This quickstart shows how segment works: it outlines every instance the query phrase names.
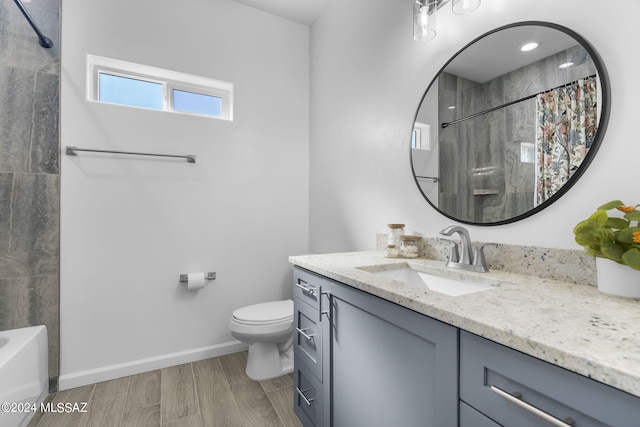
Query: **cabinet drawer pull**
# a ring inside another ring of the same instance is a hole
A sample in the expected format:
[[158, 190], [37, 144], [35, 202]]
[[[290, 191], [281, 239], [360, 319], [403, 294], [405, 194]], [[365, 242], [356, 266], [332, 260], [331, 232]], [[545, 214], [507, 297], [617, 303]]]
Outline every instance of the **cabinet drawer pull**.
[[314, 398], [308, 399], [304, 394], [304, 392], [309, 391], [307, 390], [302, 391], [297, 387], [296, 386], [296, 390], [299, 395], [305, 402], [308, 406], [311, 406], [312, 402], [316, 399]]
[[316, 296], [315, 287], [299, 279], [298, 283], [295, 283], [295, 286], [299, 288], [305, 293], [309, 294], [312, 296]]
[[296, 326], [296, 331], [300, 334], [304, 336], [307, 340], [313, 340], [311, 339], [317, 335], [318, 334], [312, 333], [314, 334], [307, 334], [306, 331], [310, 329], [309, 328], [301, 329], [297, 327]]
[[564, 420], [561, 420], [546, 412], [520, 399], [521, 394], [517, 392], [513, 394], [511, 394], [491, 384], [490, 390], [499, 396], [532, 413], [552, 424], [559, 427], [571, 427], [576, 423], [570, 417]]

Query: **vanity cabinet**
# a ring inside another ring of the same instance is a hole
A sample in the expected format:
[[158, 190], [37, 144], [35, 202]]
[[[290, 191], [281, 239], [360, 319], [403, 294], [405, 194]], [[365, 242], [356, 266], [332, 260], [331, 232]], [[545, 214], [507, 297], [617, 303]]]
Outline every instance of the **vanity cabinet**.
[[305, 427], [386, 427], [390, 426], [451, 427], [533, 427], [558, 426], [589, 427], [640, 427], [640, 398], [446, 324], [383, 299], [303, 269], [296, 267], [294, 295], [295, 315], [295, 411]]
[[[460, 373], [461, 427], [476, 427], [481, 424], [470, 417], [475, 415], [477, 420], [483, 415], [497, 423], [486, 426], [496, 425], [524, 427], [557, 426], [594, 427], [614, 426], [619, 427], [636, 427], [640, 425], [640, 399], [624, 392], [464, 331], [460, 332]], [[462, 415], [463, 407], [469, 413], [469, 421]]]
[[[296, 267], [294, 297], [296, 330], [294, 352], [295, 412], [305, 426], [366, 427], [411, 426], [458, 426], [458, 367], [457, 354], [458, 330], [453, 327], [374, 296]], [[318, 335], [323, 335], [312, 345]]]

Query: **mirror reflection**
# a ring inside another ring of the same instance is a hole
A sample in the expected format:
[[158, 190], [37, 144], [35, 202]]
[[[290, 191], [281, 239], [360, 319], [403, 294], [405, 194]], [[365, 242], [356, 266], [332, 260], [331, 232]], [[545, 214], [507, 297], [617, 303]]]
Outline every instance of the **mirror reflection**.
[[411, 163], [418, 186], [429, 202], [446, 216], [467, 223], [492, 225], [510, 222], [526, 217], [550, 204], [569, 188], [584, 170], [595, 153], [603, 132], [603, 101], [603, 69], [594, 51], [578, 36], [559, 27], [545, 24], [522, 24], [508, 27], [482, 37], [457, 54], [434, 79], [424, 96], [416, 116], [411, 145]]

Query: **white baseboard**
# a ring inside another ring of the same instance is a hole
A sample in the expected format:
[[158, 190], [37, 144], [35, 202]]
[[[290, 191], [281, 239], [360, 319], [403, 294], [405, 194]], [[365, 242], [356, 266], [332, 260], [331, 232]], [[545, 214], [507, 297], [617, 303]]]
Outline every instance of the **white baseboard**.
[[245, 350], [248, 348], [247, 344], [237, 341], [232, 341], [226, 343], [158, 356], [110, 366], [68, 374], [60, 375], [59, 380], [59, 389], [60, 391], [136, 374], [177, 365], [229, 354]]

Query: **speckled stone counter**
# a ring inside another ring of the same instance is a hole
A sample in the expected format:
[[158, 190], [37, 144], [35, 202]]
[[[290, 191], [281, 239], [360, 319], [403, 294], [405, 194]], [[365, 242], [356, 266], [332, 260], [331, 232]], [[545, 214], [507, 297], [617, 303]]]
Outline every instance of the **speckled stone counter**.
[[[593, 286], [527, 276], [503, 271], [491, 271], [487, 273], [474, 273], [446, 268], [442, 260], [420, 259], [385, 258], [381, 252], [354, 252], [329, 254], [293, 256], [289, 258], [290, 263], [322, 275], [465, 330], [640, 397], [640, 301], [620, 299], [603, 295]], [[378, 270], [402, 267], [411, 264], [417, 269], [436, 275], [453, 277], [491, 285], [491, 290], [453, 297], [370, 273]]]

